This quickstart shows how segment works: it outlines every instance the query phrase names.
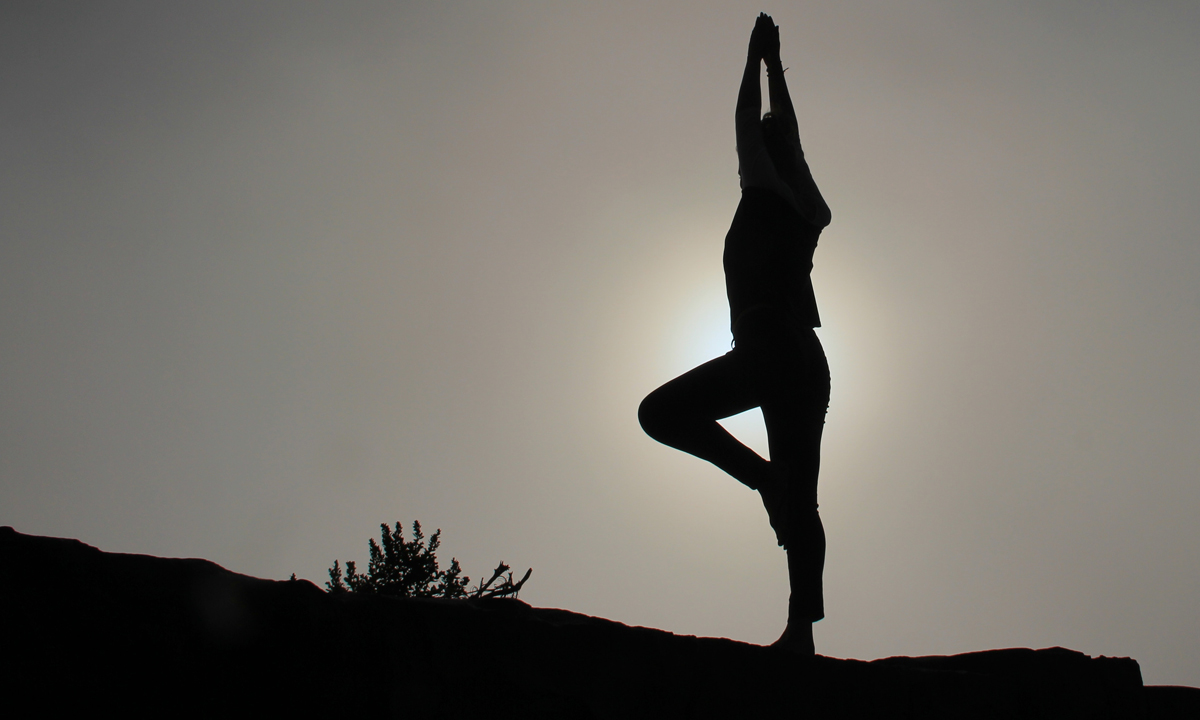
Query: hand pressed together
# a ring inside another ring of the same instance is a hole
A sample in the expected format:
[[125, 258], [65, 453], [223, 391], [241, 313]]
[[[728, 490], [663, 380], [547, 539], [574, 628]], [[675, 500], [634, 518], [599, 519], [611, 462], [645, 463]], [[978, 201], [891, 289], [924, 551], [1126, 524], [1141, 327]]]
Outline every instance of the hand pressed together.
[[760, 12], [751, 35], [748, 52], [751, 59], [769, 60], [778, 59], [780, 46], [779, 35], [779, 30], [770, 16]]

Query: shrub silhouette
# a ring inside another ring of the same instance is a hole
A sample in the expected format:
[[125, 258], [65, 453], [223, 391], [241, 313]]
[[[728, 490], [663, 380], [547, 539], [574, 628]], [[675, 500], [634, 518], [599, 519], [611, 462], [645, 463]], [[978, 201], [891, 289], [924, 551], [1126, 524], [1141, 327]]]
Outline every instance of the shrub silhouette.
[[[331, 593], [353, 592], [401, 597], [481, 598], [515, 596], [531, 575], [532, 569], [528, 570], [520, 581], [514, 581], [509, 566], [501, 562], [489, 580], [468, 591], [469, 577], [463, 574], [457, 559], [452, 558], [449, 569], [441, 570], [436, 555], [440, 542], [440, 529], [428, 538], [427, 545], [419, 521], [414, 521], [412, 530], [413, 540], [404, 541], [402, 523], [396, 522], [393, 530], [385, 523], [381, 524], [381, 543], [369, 538], [370, 557], [366, 575], [358, 573], [355, 561], [347, 561], [344, 581], [340, 563], [336, 559], [330, 570], [326, 589]], [[492, 585], [499, 578], [501, 583]]]

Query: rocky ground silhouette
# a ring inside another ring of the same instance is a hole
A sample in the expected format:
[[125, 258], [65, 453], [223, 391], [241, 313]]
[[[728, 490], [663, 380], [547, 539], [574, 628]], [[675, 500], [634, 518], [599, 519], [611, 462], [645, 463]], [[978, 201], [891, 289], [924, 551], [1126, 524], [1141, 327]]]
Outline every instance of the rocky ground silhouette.
[[103, 552], [79, 541], [26, 535], [0, 527], [0, 608], [6, 625], [1, 675], [7, 707], [46, 717], [114, 710], [126, 716], [311, 715], [371, 713], [379, 717], [506, 718], [860, 718], [1200, 718], [1200, 689], [1143, 686], [1136, 660], [1089, 656], [1063, 648], [993, 650], [954, 656], [888, 658], [869, 662], [822, 657], [806, 658], [726, 639], [682, 636], [507, 599], [471, 600], [404, 599], [354, 594], [332, 595], [305, 580], [271, 581], [236, 574], [208, 561]]

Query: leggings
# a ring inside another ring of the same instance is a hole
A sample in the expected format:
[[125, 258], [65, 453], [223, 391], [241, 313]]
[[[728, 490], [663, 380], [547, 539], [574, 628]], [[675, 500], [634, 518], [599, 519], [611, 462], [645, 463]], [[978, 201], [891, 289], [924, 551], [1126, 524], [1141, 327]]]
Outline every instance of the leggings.
[[[735, 331], [735, 346], [731, 351], [688, 372], [658, 388], [643, 400], [638, 415], [643, 429], [654, 439], [710, 462], [754, 490], [773, 479], [787, 482], [788, 533], [786, 545], [790, 579], [789, 621], [815, 621], [824, 617], [822, 579], [826, 539], [817, 509], [817, 481], [820, 463], [820, 442], [830, 393], [829, 367], [817, 336], [811, 329], [784, 328], [783, 324], [766, 315], [739, 324]], [[717, 421], [760, 406], [766, 427], [771, 461], [765, 460], [726, 431]]]

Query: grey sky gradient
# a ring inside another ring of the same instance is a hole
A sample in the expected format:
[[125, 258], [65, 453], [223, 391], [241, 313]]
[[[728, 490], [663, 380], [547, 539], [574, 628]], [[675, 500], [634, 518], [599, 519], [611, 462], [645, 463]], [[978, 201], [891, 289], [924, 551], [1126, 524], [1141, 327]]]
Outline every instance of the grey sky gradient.
[[[444, 550], [476, 577], [502, 560], [535, 572], [522, 599], [674, 631], [769, 643], [784, 627], [786, 568], [756, 496], [702, 462], [652, 442], [637, 427], [637, 402], [658, 384], [729, 347], [719, 256], [738, 197], [732, 113], [748, 35], [759, 9], [775, 15], [809, 161], [833, 212], [813, 272], [833, 376], [820, 494], [829, 541], [820, 653], [857, 658], [1053, 645], [1140, 660], [1146, 682], [1200, 685], [1200, 379], [1200, 133], [1200, 7], [1194, 3], [1047, 3], [296, 3], [4, 3], [0, 22], [0, 521], [24, 532], [81, 538], [106, 550], [209, 558], [239, 572], [282, 579], [293, 572], [320, 583], [333, 558], [361, 560], [379, 522], [415, 519], [444, 530]], [[761, 427], [745, 416], [729, 424], [761, 446]]]

